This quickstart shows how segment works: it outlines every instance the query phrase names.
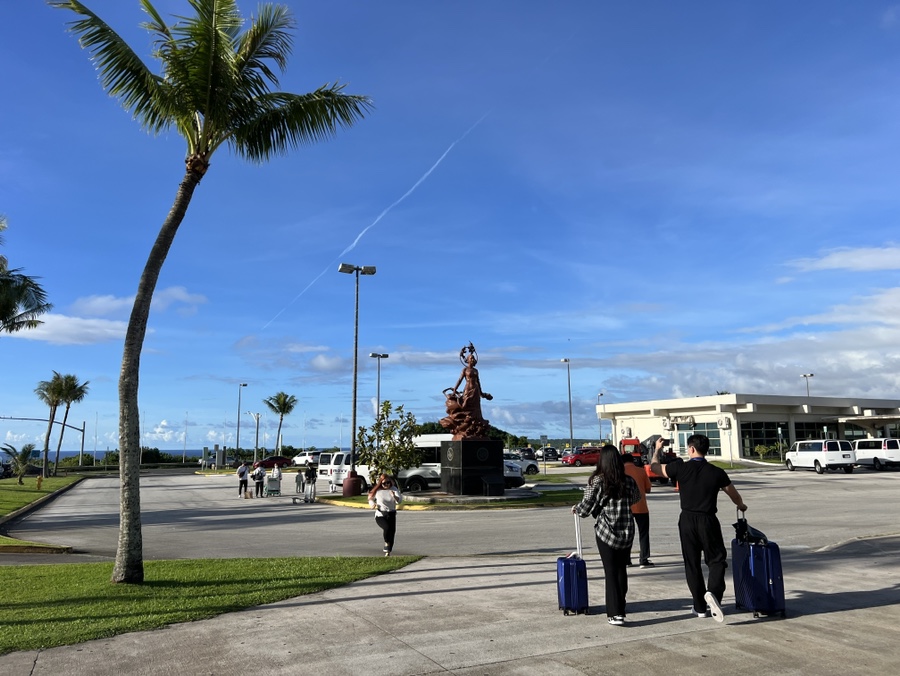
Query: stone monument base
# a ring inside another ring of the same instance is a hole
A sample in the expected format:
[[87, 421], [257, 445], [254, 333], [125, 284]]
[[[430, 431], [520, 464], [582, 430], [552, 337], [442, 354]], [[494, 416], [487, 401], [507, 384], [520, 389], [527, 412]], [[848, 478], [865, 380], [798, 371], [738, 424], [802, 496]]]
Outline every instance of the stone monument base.
[[478, 440], [467, 439], [456, 441], [441, 441], [441, 491], [451, 495], [487, 495], [492, 496], [503, 495], [505, 482], [503, 468], [503, 445], [501, 441], [493, 440]]

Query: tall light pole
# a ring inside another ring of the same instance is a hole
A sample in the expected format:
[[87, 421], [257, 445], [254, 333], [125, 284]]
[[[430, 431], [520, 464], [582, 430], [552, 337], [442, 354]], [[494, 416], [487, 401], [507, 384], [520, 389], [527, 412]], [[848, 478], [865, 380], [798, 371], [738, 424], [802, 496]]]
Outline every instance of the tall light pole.
[[361, 486], [355, 470], [356, 450], [356, 424], [357, 402], [358, 356], [359, 283], [359, 275], [373, 275], [377, 272], [375, 266], [357, 266], [341, 263], [338, 269], [340, 273], [355, 274], [356, 279], [355, 290], [354, 335], [353, 360], [352, 414], [351, 431], [351, 468], [347, 478], [344, 482], [343, 496], [353, 496], [361, 494]]
[[[601, 446], [603, 441], [602, 436], [602, 414], [598, 417], [599, 435], [600, 433], [599, 442]], [[598, 393], [597, 398], [597, 402], [598, 406], [601, 405], [601, 400], [603, 396], [603, 393]]]
[[802, 377], [806, 380], [806, 385], [807, 397], [811, 396], [810, 395], [809, 386], [809, 378], [814, 377], [814, 373], [809, 373], [805, 374], [801, 374], [801, 378]]
[[[377, 379], [376, 418], [376, 422], [380, 414], [380, 377], [381, 359], [389, 358], [389, 354], [385, 353], [370, 353], [369, 357], [377, 359]], [[376, 447], [380, 449], [380, 435], [376, 435]]]
[[259, 423], [262, 413], [253, 413], [249, 411], [246, 413], [250, 415], [255, 419], [256, 425], [256, 433], [254, 451], [254, 463], [258, 460], [259, 438]]
[[380, 378], [381, 360], [384, 359], [389, 358], [389, 354], [385, 353], [370, 353], [369, 357], [377, 359], [377, 392], [376, 419], [380, 413]]
[[240, 450], [240, 436], [241, 400], [242, 388], [247, 386], [247, 383], [239, 383], [237, 418], [236, 437], [235, 462], [237, 461], [237, 457]]
[[569, 412], [570, 440], [570, 449], [574, 450], [573, 418], [572, 407], [571, 383], [570, 370], [570, 358], [564, 358], [559, 361], [566, 363], [567, 369], [568, 398]]

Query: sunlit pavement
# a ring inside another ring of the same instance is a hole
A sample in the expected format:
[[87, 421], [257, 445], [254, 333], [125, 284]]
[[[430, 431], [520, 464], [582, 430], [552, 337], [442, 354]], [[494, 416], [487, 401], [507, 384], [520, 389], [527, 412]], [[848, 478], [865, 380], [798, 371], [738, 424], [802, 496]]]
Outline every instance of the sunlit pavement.
[[[602, 568], [589, 532], [584, 533], [593, 615], [564, 617], [556, 608], [555, 558], [571, 550], [571, 515], [567, 508], [497, 512], [412, 512], [400, 514], [397, 553], [425, 553], [429, 557], [402, 570], [337, 589], [207, 620], [61, 648], [0, 656], [0, 674], [158, 674], [163, 672], [241, 674], [261, 668], [266, 673], [373, 674], [604, 674], [608, 673], [691, 674], [755, 673], [894, 674], [899, 654], [895, 635], [900, 622], [900, 540], [896, 523], [900, 497], [900, 472], [839, 474], [769, 472], [735, 477], [749, 507], [751, 522], [782, 543], [788, 618], [759, 618], [735, 611], [729, 575], [725, 624], [691, 617], [676, 536], [677, 495], [666, 486], [650, 495], [653, 569], [631, 569], [627, 627], [611, 627], [604, 621]], [[145, 550], [150, 558], [166, 558], [155, 529], [163, 527], [174, 537], [187, 530], [183, 555], [219, 555], [219, 541], [231, 541], [231, 556], [251, 555], [235, 547], [235, 527], [267, 528], [291, 549], [299, 532], [323, 547], [322, 555], [342, 548], [315, 534], [328, 532], [331, 540], [354, 540], [353, 553], [377, 554], [378, 537], [370, 513], [321, 505], [293, 506], [286, 500], [238, 501], [235, 482], [218, 479], [200, 489], [186, 477], [147, 481]], [[101, 543], [100, 550], [80, 547], [78, 557], [106, 558], [114, 548], [116, 527], [108, 512], [115, 504], [115, 489], [79, 487], [21, 523], [20, 534], [78, 538], [81, 530], [97, 532], [78, 541]], [[723, 529], [730, 538], [730, 511], [720, 502]], [[66, 514], [76, 523], [66, 528]]]

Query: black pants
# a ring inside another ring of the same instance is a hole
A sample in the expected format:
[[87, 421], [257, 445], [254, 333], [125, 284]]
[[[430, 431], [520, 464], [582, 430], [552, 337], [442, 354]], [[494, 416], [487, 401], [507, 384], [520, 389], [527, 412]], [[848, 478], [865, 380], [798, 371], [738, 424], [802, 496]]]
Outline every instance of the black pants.
[[638, 533], [640, 550], [639, 562], [644, 563], [649, 560], [650, 552], [649, 523], [649, 513], [633, 513], [633, 515]]
[[[690, 512], [682, 512], [679, 519], [679, 529], [687, 583], [693, 599], [694, 609], [701, 612], [705, 610], [707, 604], [704, 598], [706, 591], [711, 592], [721, 604], [726, 586], [725, 581], [725, 573], [727, 566], [727, 551], [724, 544], [720, 523], [715, 515]], [[708, 584], [704, 579], [701, 563], [701, 553], [708, 568]]]
[[385, 545], [388, 552], [392, 551], [396, 532], [396, 511], [392, 512], [381, 512], [382, 516], [376, 516], [375, 520], [377, 524], [383, 531]]
[[263, 497], [264, 491], [264, 481], [261, 479], [257, 479], [255, 482], [255, 497]]
[[630, 553], [630, 548], [614, 549], [597, 538], [598, 550], [603, 563], [605, 583], [605, 593], [606, 613], [608, 617], [618, 616], [626, 616], [626, 597], [628, 588], [627, 565]]
[[243, 496], [243, 494], [247, 492], [248, 484], [248, 480], [245, 478], [241, 478], [239, 481], [239, 496]]

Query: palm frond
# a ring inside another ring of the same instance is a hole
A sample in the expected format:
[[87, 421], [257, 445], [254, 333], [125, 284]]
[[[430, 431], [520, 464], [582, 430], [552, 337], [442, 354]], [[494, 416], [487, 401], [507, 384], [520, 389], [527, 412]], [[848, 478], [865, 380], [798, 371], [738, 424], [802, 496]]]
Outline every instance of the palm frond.
[[49, 0], [49, 4], [60, 9], [68, 9], [84, 17], [69, 23], [69, 31], [78, 36], [81, 46], [88, 50], [99, 72], [101, 84], [108, 93], [120, 100], [125, 109], [131, 111], [135, 118], [149, 131], [156, 133], [166, 128], [172, 122], [166, 108], [160, 79], [152, 73], [122, 38], [95, 14], [78, 0]]
[[11, 333], [26, 329], [34, 328], [42, 323], [36, 318], [50, 310], [52, 306], [46, 299], [46, 294], [35, 278], [22, 274], [20, 269], [0, 272], [0, 333], [4, 332]]
[[269, 68], [267, 61], [273, 61], [282, 73], [286, 69], [287, 59], [292, 51], [293, 41], [290, 32], [297, 25], [288, 9], [281, 5], [262, 5], [258, 11], [258, 16], [251, 21], [251, 26], [242, 34], [238, 47], [237, 68], [242, 77], [254, 85], [250, 88], [254, 96], [258, 96], [267, 91], [263, 78], [273, 86], [278, 86], [277, 75]]
[[255, 162], [261, 162], [300, 146], [331, 138], [342, 128], [349, 128], [374, 106], [368, 96], [342, 94], [343, 85], [326, 85], [311, 93], [299, 95], [284, 93], [272, 93], [255, 100], [257, 115], [237, 125], [233, 133], [227, 140], [237, 154]]

